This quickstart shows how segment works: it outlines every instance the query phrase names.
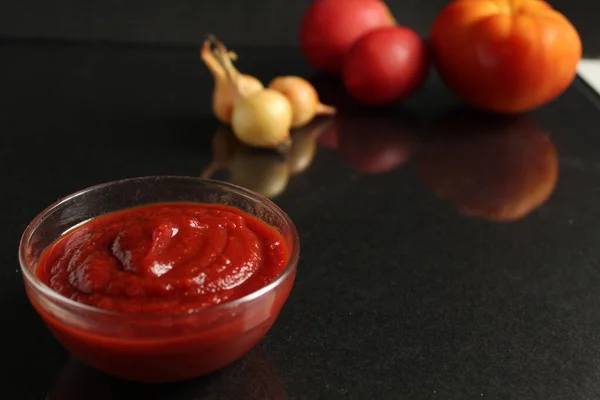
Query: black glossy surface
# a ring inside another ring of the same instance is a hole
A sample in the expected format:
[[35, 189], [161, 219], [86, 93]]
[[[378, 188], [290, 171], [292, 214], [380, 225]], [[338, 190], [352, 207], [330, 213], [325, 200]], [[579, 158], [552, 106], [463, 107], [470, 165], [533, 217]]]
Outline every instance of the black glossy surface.
[[[600, 394], [600, 353], [597, 335], [600, 324], [599, 221], [600, 102], [579, 80], [557, 101], [532, 114], [511, 121], [453, 109], [461, 105], [434, 77], [403, 108], [368, 114], [336, 96], [335, 85], [316, 79], [324, 99], [341, 105], [343, 117], [335, 123], [339, 151], [319, 145], [310, 168], [290, 179], [284, 192], [274, 200], [295, 220], [301, 237], [302, 250], [296, 285], [275, 326], [256, 350], [220, 373], [180, 385], [145, 387], [112, 380], [70, 360], [44, 327], [25, 297], [16, 257], [19, 236], [29, 221], [49, 203], [82, 187], [119, 178], [152, 174], [198, 175], [209, 165], [211, 136], [218, 126], [209, 111], [212, 83], [194, 48], [4, 44], [0, 49], [0, 109], [0, 155], [3, 177], [0, 299], [3, 305], [3, 390], [20, 399], [82, 399], [81, 387], [103, 398], [235, 399], [364, 399], [596, 399]], [[239, 48], [240, 68], [266, 81], [276, 74], [310, 75], [311, 71], [296, 50], [288, 48]], [[499, 223], [490, 221], [528, 211], [546, 192], [550, 199], [519, 221]], [[558, 161], [559, 177], [554, 188], [553, 168]], [[320, 136], [319, 143], [331, 145], [331, 136]]]

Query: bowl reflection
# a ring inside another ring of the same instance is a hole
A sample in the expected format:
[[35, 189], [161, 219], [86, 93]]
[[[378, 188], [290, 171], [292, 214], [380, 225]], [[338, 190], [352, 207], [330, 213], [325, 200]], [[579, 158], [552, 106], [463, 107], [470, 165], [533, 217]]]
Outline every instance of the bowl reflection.
[[217, 171], [222, 170], [228, 172], [225, 180], [256, 192], [268, 198], [275, 198], [285, 191], [291, 177], [305, 172], [313, 162], [316, 153], [318, 136], [331, 129], [333, 123], [331, 119], [317, 119], [304, 127], [295, 130], [291, 133], [292, 145], [288, 152], [282, 153], [273, 150], [252, 148], [241, 143], [235, 136], [230, 127], [221, 125], [214, 134], [212, 142], [212, 160], [208, 167], [202, 172], [201, 177], [210, 178], [214, 176]]
[[522, 218], [540, 206], [548, 199], [555, 187], [558, 176], [558, 161], [557, 152], [549, 137], [536, 123], [526, 116], [508, 117], [485, 114], [473, 111], [458, 110], [444, 115], [434, 122], [432, 130], [425, 140], [417, 158], [417, 167], [424, 182], [437, 196], [450, 202], [461, 212], [469, 216], [479, 217], [494, 221], [512, 221]]
[[338, 150], [345, 162], [361, 172], [372, 174], [378, 174], [388, 172], [405, 164], [409, 159], [413, 150], [414, 140], [418, 125], [416, 117], [408, 111], [403, 109], [387, 110], [374, 110], [364, 109], [360, 111], [341, 113], [336, 117], [336, 126]]
[[218, 372], [186, 382], [167, 384], [156, 384], [152, 385], [136, 383], [118, 379], [99, 372], [71, 357], [63, 369], [46, 397], [46, 400], [103, 400], [107, 399], [116, 400], [122, 399], [171, 400], [218, 399], [279, 400], [287, 400], [288, 397], [273, 365], [261, 346], [257, 346], [241, 359], [230, 366]]

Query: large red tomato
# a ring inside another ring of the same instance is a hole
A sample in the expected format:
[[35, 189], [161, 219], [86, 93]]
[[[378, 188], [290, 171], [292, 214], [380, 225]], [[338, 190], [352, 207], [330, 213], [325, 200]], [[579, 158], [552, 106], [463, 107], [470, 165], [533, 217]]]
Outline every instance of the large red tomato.
[[576, 67], [582, 55], [581, 41], [577, 31], [567, 19], [542, 0], [456, 0], [444, 8], [435, 21], [431, 33], [431, 42], [435, 65], [441, 77], [452, 91], [469, 103], [480, 108], [503, 113], [517, 113], [536, 108], [555, 98], [567, 88], [576, 75]]

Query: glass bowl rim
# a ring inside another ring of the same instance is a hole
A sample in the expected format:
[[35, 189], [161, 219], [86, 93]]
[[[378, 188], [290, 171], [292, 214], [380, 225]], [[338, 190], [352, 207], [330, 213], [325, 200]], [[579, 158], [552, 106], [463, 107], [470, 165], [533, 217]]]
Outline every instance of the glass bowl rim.
[[[52, 300], [61, 307], [68, 306], [79, 312], [111, 317], [121, 317], [133, 320], [146, 320], [184, 318], [211, 314], [234, 309], [241, 307], [255, 300], [272, 291], [283, 283], [296, 268], [299, 258], [300, 245], [297, 229], [290, 217], [278, 206], [273, 202], [265, 197], [253, 191], [227, 182], [190, 176], [168, 175], [148, 175], [105, 182], [84, 188], [59, 199], [44, 209], [28, 224], [21, 237], [19, 244], [19, 260], [20, 268], [25, 278], [34, 288], [38, 292]], [[290, 256], [287, 264], [275, 280], [255, 291], [232, 301], [201, 309], [192, 312], [155, 314], [149, 313], [130, 313], [99, 308], [77, 302], [58, 293], [42, 282], [28, 266], [26, 259], [26, 245], [36, 228], [44, 221], [45, 217], [62, 204], [79, 196], [114, 185], [132, 182], [148, 181], [150, 180], [160, 181], [167, 180], [176, 180], [202, 183], [212, 187], [219, 187], [241, 197], [248, 199], [265, 207], [282, 219], [290, 230], [291, 238]]]

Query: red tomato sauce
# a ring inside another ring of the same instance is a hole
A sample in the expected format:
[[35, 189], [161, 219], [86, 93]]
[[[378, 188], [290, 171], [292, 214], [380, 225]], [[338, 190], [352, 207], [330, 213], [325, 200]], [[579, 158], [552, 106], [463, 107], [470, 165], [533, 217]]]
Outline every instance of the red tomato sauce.
[[95, 218], [68, 232], [45, 250], [40, 258], [36, 273], [38, 278], [56, 292], [75, 301], [103, 309], [129, 313], [147, 313], [156, 314], [189, 313], [234, 300], [256, 291], [276, 279], [288, 264], [289, 254], [284, 238], [275, 230], [258, 219], [232, 207], [194, 203], [162, 203], [129, 209]]

